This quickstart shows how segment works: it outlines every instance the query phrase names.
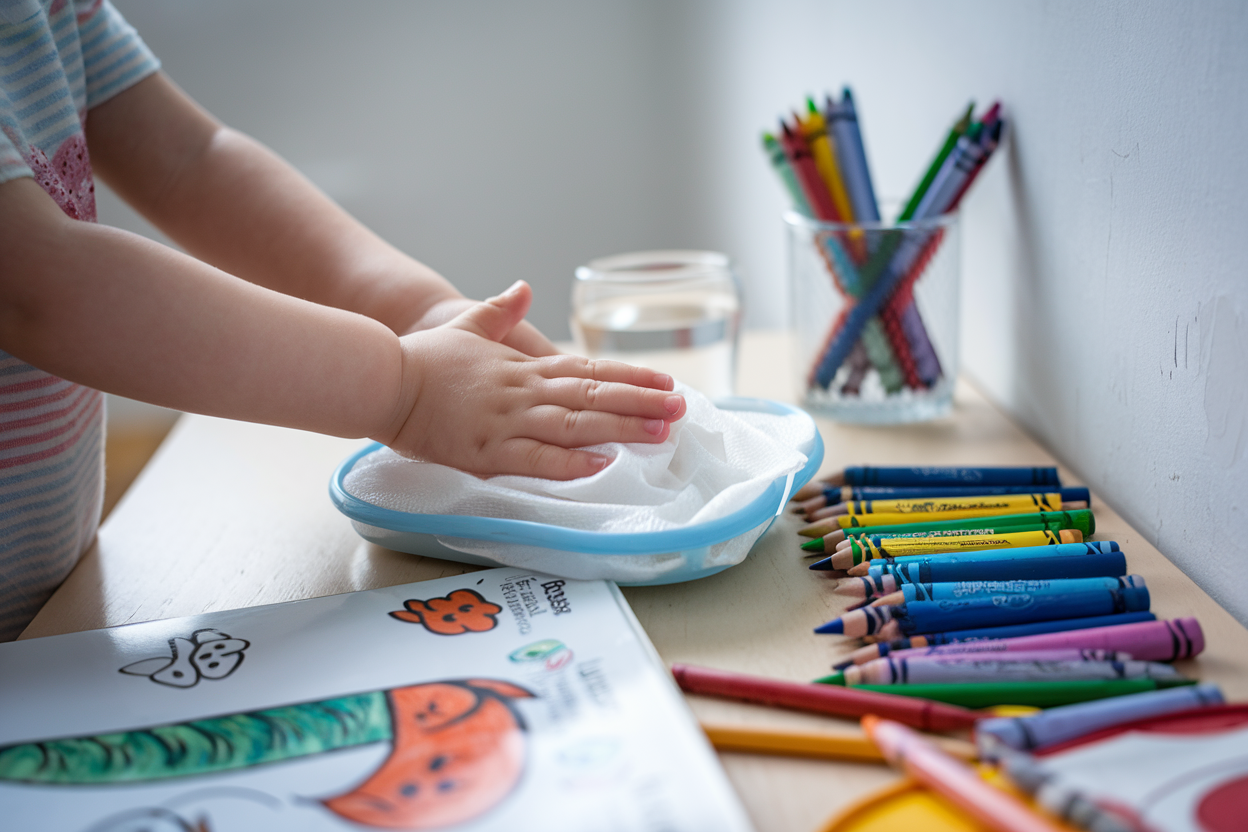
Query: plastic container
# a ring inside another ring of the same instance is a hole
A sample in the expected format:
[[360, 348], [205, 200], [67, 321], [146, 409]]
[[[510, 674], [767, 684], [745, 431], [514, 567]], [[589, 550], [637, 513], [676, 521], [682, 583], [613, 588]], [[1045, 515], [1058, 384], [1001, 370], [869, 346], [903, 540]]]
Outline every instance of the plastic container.
[[[783, 509], [792, 493], [816, 474], [825, 451], [817, 429], [810, 447], [797, 449], [807, 455], [806, 465], [793, 475], [776, 479], [758, 498], [729, 515], [705, 523], [664, 531], [633, 533], [606, 533], [566, 528], [536, 522], [463, 515], [434, 515], [402, 512], [373, 505], [345, 491], [345, 477], [360, 460], [383, 447], [375, 442], [347, 458], [335, 471], [330, 482], [330, 497], [336, 507], [350, 518], [356, 531], [366, 540], [396, 551], [484, 566], [506, 565], [445, 546], [438, 537], [504, 542], [541, 555], [556, 555], [568, 565], [568, 577], [612, 577], [622, 585], [654, 585], [689, 581], [720, 572], [734, 564], [713, 563], [714, 546], [743, 535], [761, 536]], [[797, 408], [770, 400], [735, 398], [716, 401], [720, 409], [778, 414], [805, 414]], [[652, 580], [631, 581], [608, 574], [627, 572], [628, 558], [663, 557], [664, 572]], [[560, 575], [548, 567], [539, 571]]]

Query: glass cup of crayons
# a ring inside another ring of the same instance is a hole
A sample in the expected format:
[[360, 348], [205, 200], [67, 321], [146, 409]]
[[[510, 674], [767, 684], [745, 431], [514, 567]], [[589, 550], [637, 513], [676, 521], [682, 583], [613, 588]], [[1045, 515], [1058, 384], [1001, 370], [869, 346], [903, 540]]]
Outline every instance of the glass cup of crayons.
[[785, 216], [800, 389], [805, 407], [844, 422], [879, 424], [912, 422], [937, 418], [949, 413], [959, 366], [958, 343], [960, 270], [959, 222], [957, 212], [897, 223], [844, 223], [820, 221], [791, 210]]

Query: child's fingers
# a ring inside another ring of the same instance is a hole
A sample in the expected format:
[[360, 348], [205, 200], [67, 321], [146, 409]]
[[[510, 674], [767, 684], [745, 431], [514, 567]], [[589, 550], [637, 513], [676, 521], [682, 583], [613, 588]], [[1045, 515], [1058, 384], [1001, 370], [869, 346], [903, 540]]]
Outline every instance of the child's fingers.
[[562, 378], [546, 382], [539, 391], [543, 404], [557, 405], [572, 411], [595, 411], [626, 416], [636, 416], [674, 421], [684, 416], [686, 409], [685, 397], [671, 392], [644, 388], [622, 383], [602, 382], [585, 379]]
[[666, 440], [670, 432], [670, 422], [662, 418], [649, 418], [583, 410], [574, 410], [548, 405], [532, 408], [526, 414], [522, 430], [525, 436], [549, 444], [569, 448], [574, 448], [611, 442], [640, 443], [658, 443]]
[[502, 294], [472, 305], [444, 325], [446, 326], [466, 330], [489, 340], [497, 342], [502, 341], [523, 319], [528, 310], [532, 297], [531, 288], [523, 281], [517, 281]]
[[543, 361], [543, 374], [549, 378], [569, 377], [627, 384], [664, 391], [674, 390], [674, 382], [671, 376], [645, 368], [608, 360], [593, 360], [580, 356], [562, 355], [548, 358]]
[[513, 438], [502, 443], [489, 465], [491, 474], [508, 474], [556, 480], [568, 480], [586, 477], [598, 473], [610, 463], [610, 458], [600, 454], [581, 450], [571, 450], [528, 438]]

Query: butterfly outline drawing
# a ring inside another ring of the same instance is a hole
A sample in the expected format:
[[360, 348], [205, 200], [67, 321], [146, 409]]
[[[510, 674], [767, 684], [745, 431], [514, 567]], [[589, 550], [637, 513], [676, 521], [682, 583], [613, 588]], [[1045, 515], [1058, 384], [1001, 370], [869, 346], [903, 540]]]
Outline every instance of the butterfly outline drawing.
[[244, 652], [250, 645], [249, 641], [232, 637], [216, 629], [204, 628], [193, 632], [189, 638], [175, 637], [168, 640], [170, 655], [144, 659], [120, 668], [119, 672], [127, 675], [144, 676], [159, 684], [177, 688], [192, 688], [202, 679], [216, 680], [228, 677], [240, 666], [245, 656]]

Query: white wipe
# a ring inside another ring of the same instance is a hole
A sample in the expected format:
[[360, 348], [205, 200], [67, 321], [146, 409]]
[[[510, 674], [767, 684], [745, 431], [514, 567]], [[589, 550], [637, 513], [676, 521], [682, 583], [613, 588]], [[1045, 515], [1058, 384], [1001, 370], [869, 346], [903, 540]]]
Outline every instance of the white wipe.
[[[351, 495], [380, 507], [411, 514], [458, 515], [523, 520], [581, 530], [630, 533], [676, 529], [722, 518], [752, 503], [774, 481], [801, 470], [814, 440], [814, 422], [803, 414], [780, 415], [719, 409], [698, 392], [678, 383], [677, 389], [687, 401], [687, 414], [673, 425], [668, 439], [659, 445], [610, 443], [592, 448], [613, 457], [611, 464], [592, 477], [565, 482], [506, 475], [485, 480], [446, 466], [409, 460], [385, 448], [363, 457], [345, 477], [344, 487]], [[483, 556], [505, 565], [519, 566], [567, 577], [645, 581], [681, 565], [676, 553], [641, 556], [584, 555], [500, 542], [438, 537], [439, 542], [455, 550]], [[753, 532], [713, 547], [708, 565], [727, 565], [741, 561], [778, 508], [774, 505]]]

